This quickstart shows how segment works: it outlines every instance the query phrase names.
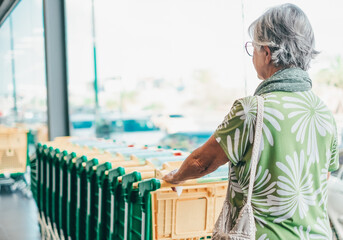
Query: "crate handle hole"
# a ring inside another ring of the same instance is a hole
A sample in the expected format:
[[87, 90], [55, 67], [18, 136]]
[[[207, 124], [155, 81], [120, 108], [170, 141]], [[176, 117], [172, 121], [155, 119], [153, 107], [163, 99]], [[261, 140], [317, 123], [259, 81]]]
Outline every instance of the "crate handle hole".
[[14, 153], [13, 149], [9, 149], [6, 151], [6, 155], [9, 156], [13, 156], [14, 154]]

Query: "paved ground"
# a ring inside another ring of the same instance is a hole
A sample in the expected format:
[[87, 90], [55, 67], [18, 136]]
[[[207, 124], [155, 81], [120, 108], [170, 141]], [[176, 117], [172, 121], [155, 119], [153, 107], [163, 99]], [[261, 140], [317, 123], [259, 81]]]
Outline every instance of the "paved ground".
[[38, 224], [37, 215], [38, 214], [36, 205], [32, 197], [29, 198], [25, 196], [20, 192], [11, 193], [7, 190], [2, 188], [0, 191], [0, 240], [39, 240], [40, 238], [39, 228]]

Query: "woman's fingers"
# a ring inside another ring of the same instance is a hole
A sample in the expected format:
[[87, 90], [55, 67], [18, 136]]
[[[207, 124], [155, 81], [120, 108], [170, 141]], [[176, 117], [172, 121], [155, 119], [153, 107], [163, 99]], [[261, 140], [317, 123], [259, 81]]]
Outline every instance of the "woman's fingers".
[[[175, 184], [173, 181], [173, 172], [171, 172], [169, 173], [163, 177], [163, 180], [169, 183], [174, 184]], [[171, 187], [172, 191], [176, 192], [176, 188], [175, 187]]]
[[163, 177], [162, 179], [167, 182], [172, 184], [176, 184], [180, 183], [175, 179], [175, 174], [177, 171], [178, 170], [174, 170], [172, 171]]

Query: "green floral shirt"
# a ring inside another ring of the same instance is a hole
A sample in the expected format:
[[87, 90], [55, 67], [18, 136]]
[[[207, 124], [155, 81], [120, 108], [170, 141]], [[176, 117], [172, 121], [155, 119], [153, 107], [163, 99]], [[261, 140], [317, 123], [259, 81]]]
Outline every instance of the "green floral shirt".
[[[304, 92], [273, 92], [261, 95], [264, 99], [264, 110], [263, 133], [260, 149], [260, 153], [253, 192], [252, 200], [257, 230], [256, 239], [261, 240], [268, 239], [272, 240], [281, 239], [332, 239], [327, 210], [327, 173], [338, 169], [338, 153], [336, 124], [331, 113], [323, 102], [311, 91]], [[240, 209], [246, 199], [249, 180], [250, 162], [252, 151], [257, 105], [256, 97], [247, 97], [237, 100], [234, 104], [230, 112], [218, 127], [215, 133], [216, 140], [222, 147], [230, 161], [230, 199], [232, 205], [231, 218], [234, 225]]]

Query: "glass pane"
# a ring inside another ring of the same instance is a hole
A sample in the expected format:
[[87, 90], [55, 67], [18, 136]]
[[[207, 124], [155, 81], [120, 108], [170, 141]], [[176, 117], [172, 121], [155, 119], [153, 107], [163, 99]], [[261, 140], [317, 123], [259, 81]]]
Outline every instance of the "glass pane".
[[[66, 1], [67, 10], [70, 94], [70, 102], [73, 110], [76, 102], [84, 106], [94, 107], [94, 68], [96, 71], [99, 106], [95, 128], [108, 129], [109, 133], [101, 135], [101, 131], [96, 131], [98, 137], [108, 136], [115, 137], [118, 131], [130, 132], [151, 131], [157, 130], [165, 134], [178, 131], [214, 130], [227, 112], [235, 99], [245, 94], [243, 32], [241, 8], [240, 2], [217, 1], [215, 5], [211, 0], [191, 1], [129, 1], [125, 2], [105, 0], [99, 1], [95, 0], [92, 8], [92, 0], [80, 3], [76, 1]], [[124, 120], [123, 127], [118, 127], [116, 123], [118, 118]], [[147, 123], [142, 123], [142, 118], [147, 119]], [[94, 13], [94, 21], [92, 21], [92, 9]], [[95, 44], [91, 44], [94, 36]], [[77, 81], [78, 85], [72, 87]], [[133, 137], [132, 141], [138, 140]], [[71, 114], [75, 114], [75, 109]]]
[[0, 48], [0, 124], [5, 124], [7, 125], [10, 119], [10, 117], [13, 121], [14, 110], [13, 92], [12, 73], [12, 58], [10, 30], [9, 21], [5, 21], [3, 25], [1, 26], [0, 31], [0, 43], [1, 41]]
[[[74, 0], [72, 1], [65, 1], [66, 7], [67, 54], [68, 64], [68, 82], [69, 104], [71, 127], [71, 135], [82, 136], [95, 136], [95, 103], [94, 80], [94, 65], [93, 50], [91, 20], [91, 1]], [[79, 123], [81, 121], [93, 122], [82, 128], [75, 128]]]
[[[90, 131], [93, 135], [114, 137], [114, 133], [124, 131], [125, 127], [116, 127], [112, 119], [121, 119], [146, 117], [153, 121], [154, 126], [167, 134], [183, 131], [213, 131], [227, 113], [235, 99], [252, 94], [260, 82], [257, 78], [251, 59], [245, 52], [244, 43], [250, 39], [247, 32], [248, 26], [269, 7], [290, 1], [266, 0], [257, 2], [252, 0], [232, 1], [219, 0], [214, 4], [211, 0], [190, 1], [172, 0], [162, 1], [155, 0], [143, 1], [133, 0], [129, 1], [93, 0], [79, 1], [66, 1], [68, 33], [69, 88], [71, 116], [89, 118], [96, 122]], [[292, 1], [303, 9], [311, 21], [317, 41], [317, 47], [322, 53], [313, 62], [309, 72], [314, 84], [314, 90], [328, 105], [335, 115], [340, 135], [343, 129], [342, 110], [342, 89], [331, 79], [341, 79], [329, 76], [333, 74], [340, 76], [343, 46], [331, 43], [333, 38], [337, 44], [343, 40], [342, 31], [333, 31], [328, 28], [333, 22], [340, 23], [342, 17], [339, 11], [340, 2], [335, 0], [333, 4], [312, 3], [313, 1]], [[323, 8], [328, 15], [323, 19]], [[98, 108], [96, 108], [96, 95], [98, 99]]]
[[0, 112], [4, 110], [6, 117], [4, 121], [6, 125], [20, 125], [32, 131], [38, 141], [47, 141], [47, 116], [45, 62], [42, 1], [36, 0], [26, 0], [19, 3], [0, 29], [1, 33], [1, 44], [0, 48], [2, 61], [0, 62], [1, 86], [2, 102], [4, 98], [6, 103], [2, 104]]

